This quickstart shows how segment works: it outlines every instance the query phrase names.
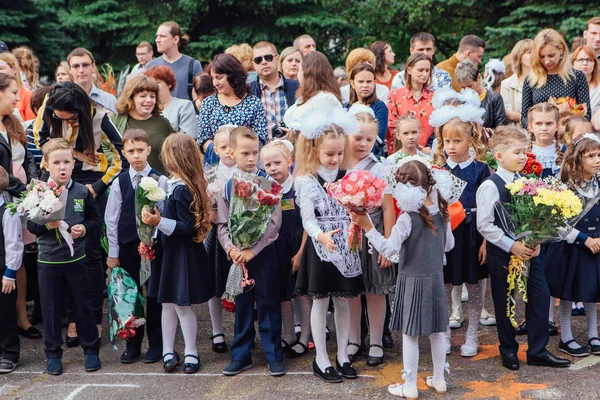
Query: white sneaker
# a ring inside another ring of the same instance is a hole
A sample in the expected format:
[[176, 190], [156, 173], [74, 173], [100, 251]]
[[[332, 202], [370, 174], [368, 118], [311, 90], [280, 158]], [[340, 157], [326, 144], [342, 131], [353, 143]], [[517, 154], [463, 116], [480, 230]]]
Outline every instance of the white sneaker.
[[403, 384], [393, 384], [388, 386], [388, 391], [391, 395], [405, 398], [408, 400], [414, 400], [418, 399], [418, 390], [416, 387], [408, 388]]
[[468, 291], [465, 283], [464, 285], [463, 283], [462, 287], [461, 300], [462, 302], [466, 302], [469, 300], [469, 296]]
[[447, 385], [445, 380], [441, 381], [433, 382], [433, 377], [429, 375], [426, 379], [426, 383], [428, 387], [434, 388], [436, 392], [442, 394], [447, 392]]
[[464, 321], [464, 316], [462, 311], [462, 307], [459, 307], [455, 309], [454, 308], [451, 315], [449, 319], [449, 325], [451, 329], [459, 329]]
[[450, 355], [451, 353], [451, 337], [447, 336], [445, 336], [445, 345], [446, 355]]
[[485, 307], [482, 310], [480, 318], [480, 324], [484, 325], [485, 326], [492, 326], [496, 325], [496, 318], [487, 311]]
[[461, 356], [466, 357], [472, 357], [478, 354], [478, 341], [470, 338], [467, 338], [465, 344], [461, 346]]

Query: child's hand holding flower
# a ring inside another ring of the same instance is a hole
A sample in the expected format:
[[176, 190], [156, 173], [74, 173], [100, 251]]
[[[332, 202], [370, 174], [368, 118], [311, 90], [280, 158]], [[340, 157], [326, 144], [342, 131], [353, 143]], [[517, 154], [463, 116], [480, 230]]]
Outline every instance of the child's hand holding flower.
[[360, 226], [367, 232], [369, 232], [373, 227], [373, 225], [368, 215], [369, 214], [359, 214], [354, 212], [350, 212], [351, 221], [355, 224]]
[[160, 223], [161, 217], [160, 213], [157, 207], [154, 207], [153, 213], [144, 208], [141, 213], [142, 221], [145, 224], [153, 226], [157, 226]]

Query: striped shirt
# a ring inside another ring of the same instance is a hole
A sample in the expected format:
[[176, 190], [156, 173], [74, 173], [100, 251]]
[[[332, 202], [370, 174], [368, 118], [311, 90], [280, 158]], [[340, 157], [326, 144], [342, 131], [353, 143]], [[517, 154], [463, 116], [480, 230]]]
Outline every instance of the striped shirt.
[[263, 105], [267, 119], [267, 124], [269, 139], [271, 139], [272, 128], [281, 124], [288, 107], [285, 95], [284, 84], [283, 78], [280, 76], [280, 81], [275, 89], [271, 91], [268, 85], [259, 80], [259, 83], [261, 91], [261, 101]]

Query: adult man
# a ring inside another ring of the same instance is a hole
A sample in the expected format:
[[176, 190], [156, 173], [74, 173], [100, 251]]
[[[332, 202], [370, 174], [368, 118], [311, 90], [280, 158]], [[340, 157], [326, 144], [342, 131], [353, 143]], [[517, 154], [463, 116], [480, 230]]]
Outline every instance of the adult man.
[[156, 34], [156, 43], [158, 52], [163, 56], [154, 59], [146, 64], [146, 69], [159, 65], [169, 66], [175, 75], [177, 84], [171, 93], [174, 97], [188, 100], [192, 100], [191, 96], [193, 87], [193, 78], [202, 72], [202, 67], [199, 61], [187, 55], [181, 53], [179, 48], [184, 46], [189, 42], [189, 37], [183, 34], [181, 27], [175, 21], [167, 21], [160, 25]]
[[153, 50], [152, 46], [149, 42], [143, 41], [136, 46], [136, 57], [138, 61], [138, 64], [134, 65], [132, 69], [127, 78], [127, 81], [145, 70], [145, 65], [153, 59]]
[[69, 72], [73, 78], [73, 82], [80, 86], [90, 97], [91, 99], [115, 113], [117, 99], [113, 95], [102, 90], [96, 87], [93, 82], [93, 75], [96, 70], [95, 60], [91, 52], [84, 48], [76, 48], [68, 55], [67, 60], [69, 67]]
[[452, 86], [455, 91], [459, 92], [461, 89], [460, 85], [454, 78], [454, 72], [458, 63], [466, 59], [470, 59], [477, 66], [479, 65], [485, 50], [485, 44], [484, 40], [475, 35], [467, 35], [460, 40], [458, 51], [453, 56], [437, 65], [437, 67], [448, 72], [452, 79]]
[[600, 17], [593, 17], [587, 21], [586, 28], [583, 33], [583, 37], [587, 45], [591, 47], [594, 51], [597, 56], [600, 56]]
[[[410, 42], [410, 54], [419, 53], [423, 53], [433, 60], [434, 52], [435, 39], [432, 34], [425, 32], [418, 32], [411, 37]], [[430, 87], [430, 89], [435, 91], [440, 88], [452, 87], [452, 80], [449, 73], [434, 66], [432, 73], [432, 81]], [[405, 70], [401, 70], [394, 78], [392, 82], [391, 89], [396, 89], [405, 86], [405, 79], [404, 81]]]
[[275, 46], [270, 42], [266, 41], [262, 41], [255, 44], [253, 48], [253, 61], [254, 69], [258, 75], [257, 79], [250, 83], [251, 93], [260, 98], [265, 109], [268, 131], [271, 137], [273, 128], [280, 125], [287, 110], [295, 101], [295, 93], [299, 86], [298, 81], [286, 79], [278, 70], [279, 59], [280, 59]]
[[314, 40], [311, 36], [307, 34], [303, 34], [294, 40], [293, 45], [295, 48], [299, 49], [303, 57], [310, 52], [316, 52], [316, 44]]

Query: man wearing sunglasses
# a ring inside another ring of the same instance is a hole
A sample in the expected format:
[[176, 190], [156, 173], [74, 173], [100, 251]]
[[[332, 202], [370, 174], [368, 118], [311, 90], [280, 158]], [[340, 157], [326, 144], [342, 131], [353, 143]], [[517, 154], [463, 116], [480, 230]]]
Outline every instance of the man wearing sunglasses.
[[100, 89], [95, 86], [93, 76], [96, 71], [95, 59], [90, 51], [84, 48], [76, 48], [67, 56], [67, 62], [69, 65], [69, 70], [74, 82], [78, 85], [88, 94], [91, 99], [115, 113], [117, 99], [111, 94]]
[[298, 81], [286, 79], [278, 70], [279, 60], [279, 56], [275, 47], [271, 42], [262, 41], [255, 44], [253, 48], [253, 66], [258, 75], [257, 79], [250, 83], [251, 93], [261, 99], [266, 114], [268, 130], [271, 139], [272, 137], [273, 128], [280, 127], [285, 113], [290, 106], [295, 103], [295, 93], [298, 88]]

